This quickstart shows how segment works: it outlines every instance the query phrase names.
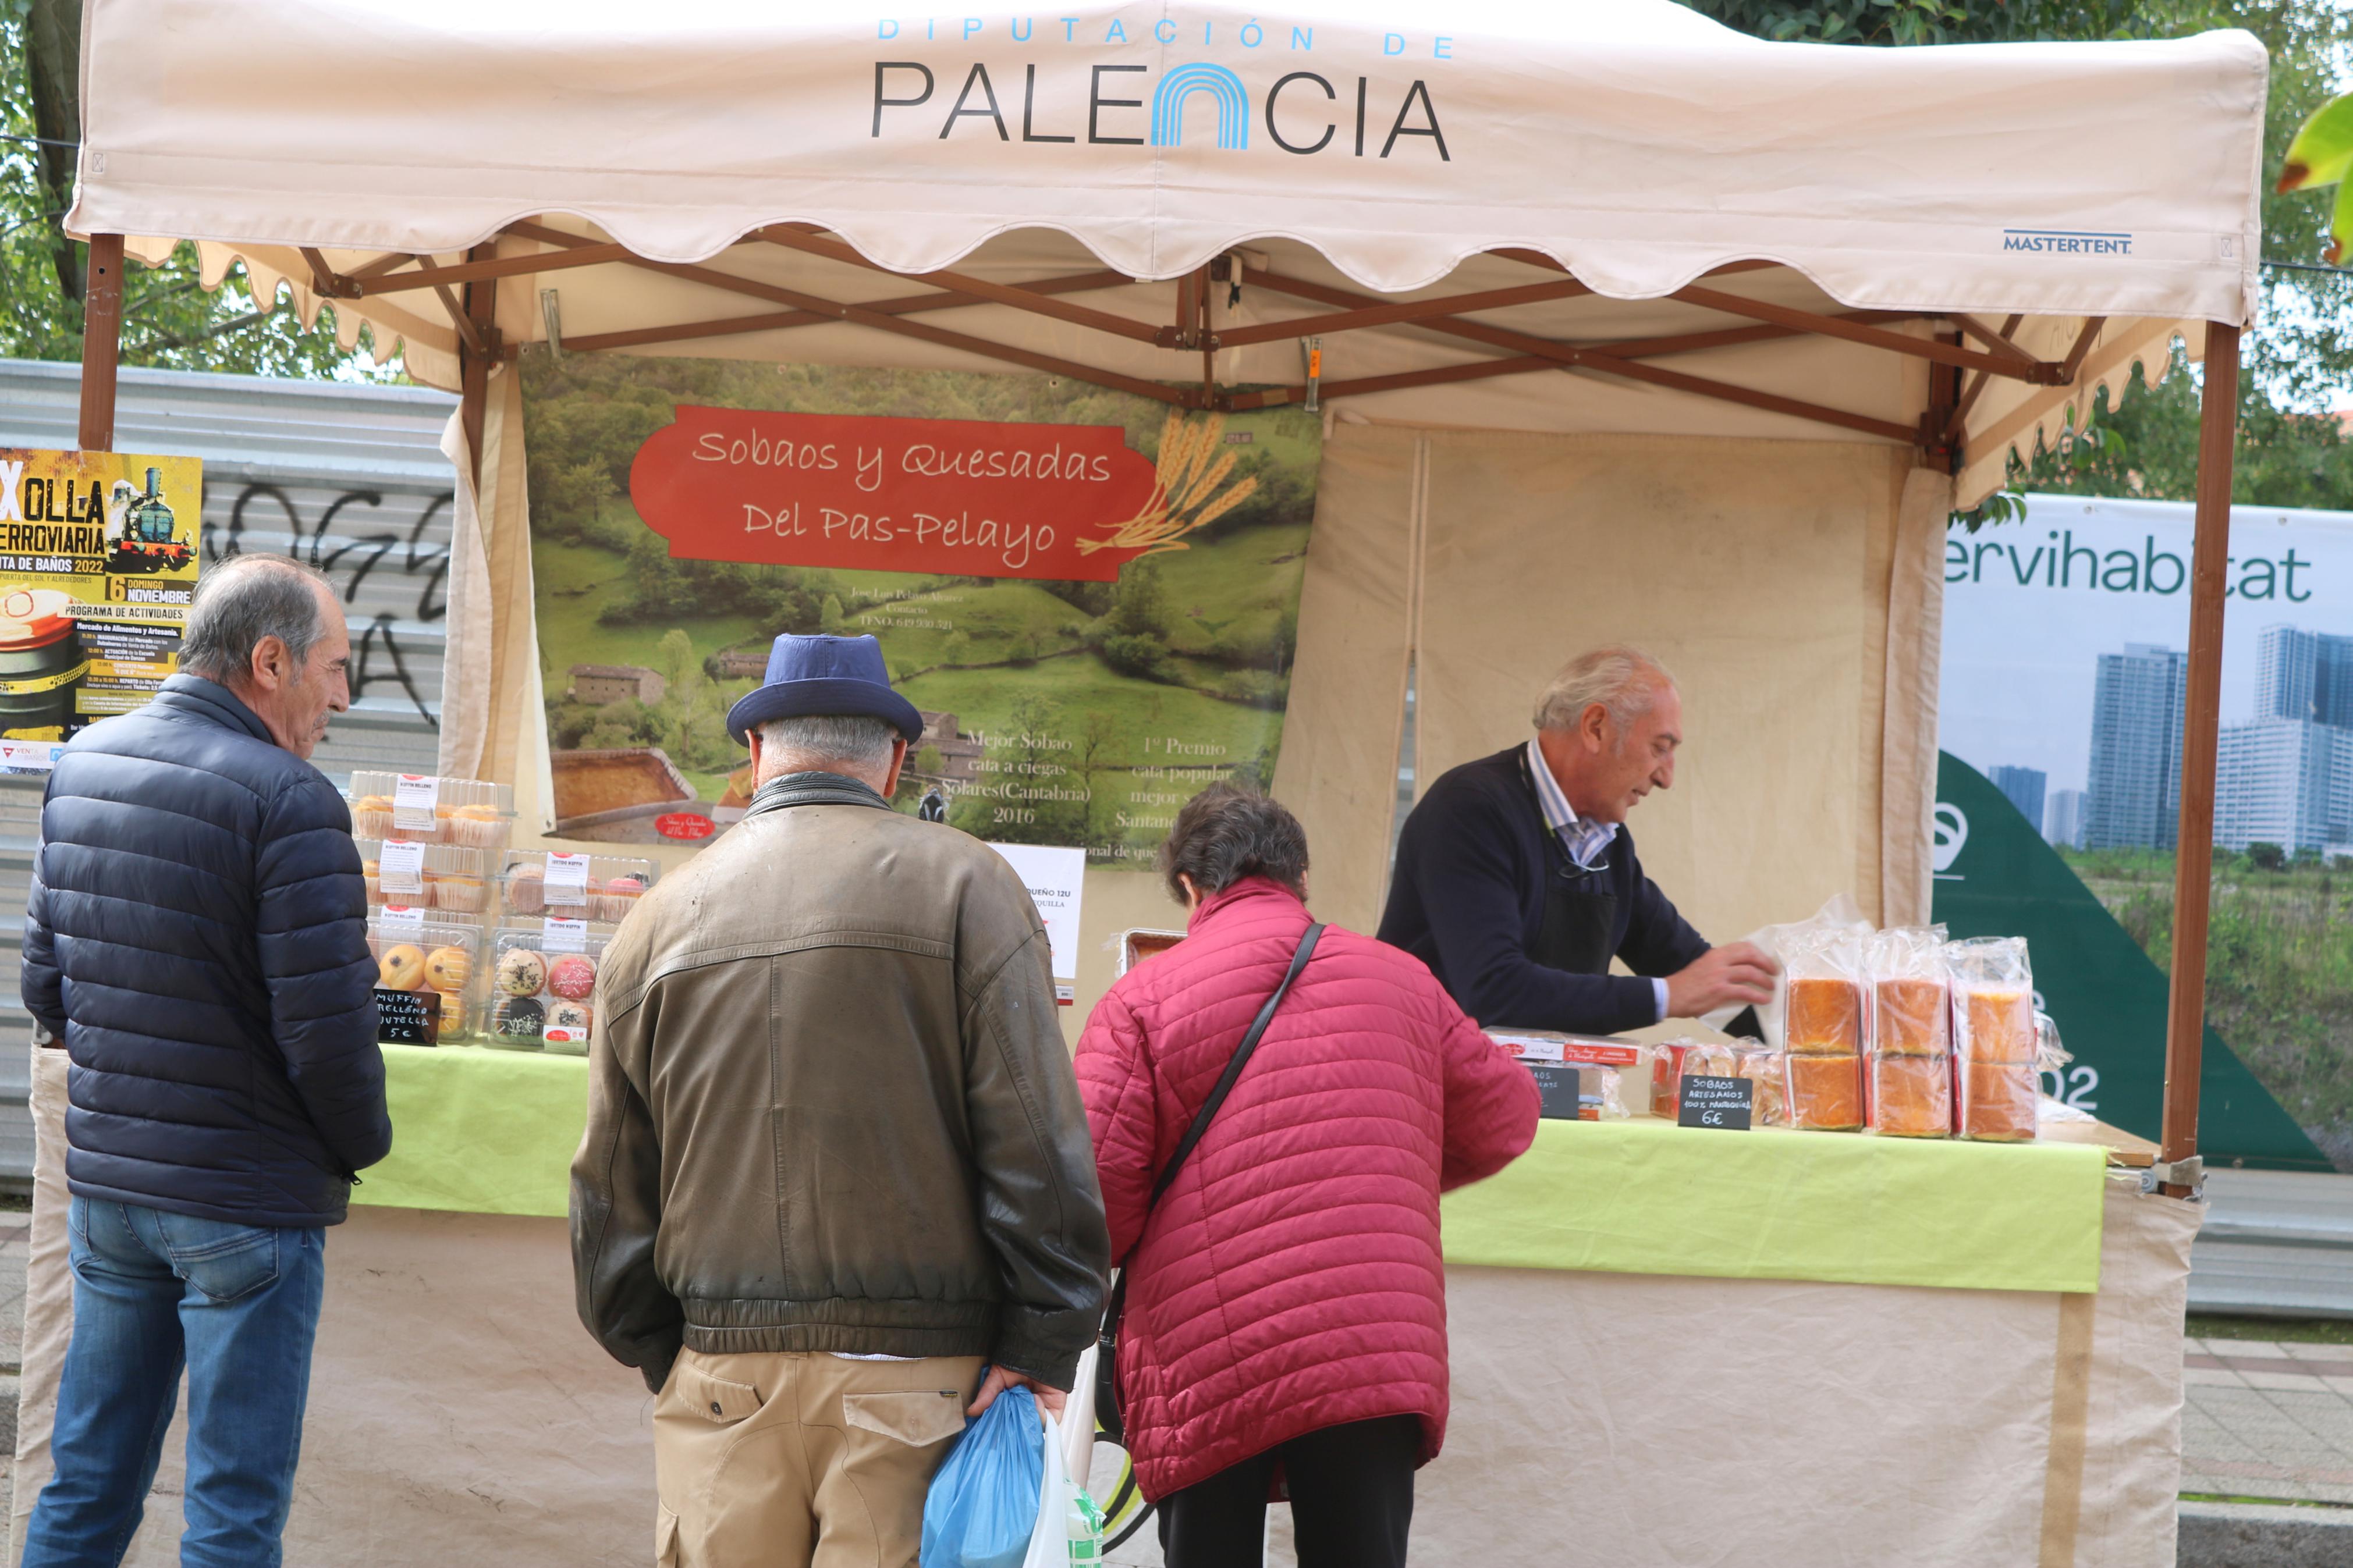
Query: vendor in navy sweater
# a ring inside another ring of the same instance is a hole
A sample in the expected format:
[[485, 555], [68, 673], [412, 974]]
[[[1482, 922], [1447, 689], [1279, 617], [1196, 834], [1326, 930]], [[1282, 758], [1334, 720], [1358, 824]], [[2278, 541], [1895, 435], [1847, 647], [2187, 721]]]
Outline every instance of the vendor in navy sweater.
[[[1430, 787], [1404, 825], [1379, 938], [1422, 958], [1461, 1007], [1481, 1023], [1603, 1035], [1771, 998], [1775, 965], [1746, 942], [1712, 948], [1643, 873], [1624, 818], [1652, 788], [1671, 788], [1681, 727], [1680, 695], [1659, 663], [1630, 647], [1606, 647], [1580, 656], [1560, 672], [1540, 700], [1530, 742], [1449, 771]], [[1611, 958], [1622, 959], [1632, 975], [1609, 975]]]

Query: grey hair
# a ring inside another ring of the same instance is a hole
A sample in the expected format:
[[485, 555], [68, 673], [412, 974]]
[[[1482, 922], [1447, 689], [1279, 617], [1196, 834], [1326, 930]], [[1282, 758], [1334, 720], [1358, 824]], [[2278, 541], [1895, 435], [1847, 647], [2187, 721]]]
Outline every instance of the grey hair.
[[811, 769], [823, 763], [844, 764], [860, 772], [881, 773], [890, 766], [892, 744], [900, 732], [884, 720], [862, 715], [807, 715], [775, 719], [757, 727], [765, 749], [787, 765], [783, 770]]
[[1621, 731], [1651, 710], [1661, 691], [1674, 687], [1673, 678], [1658, 661], [1634, 647], [1620, 644], [1593, 648], [1570, 660], [1553, 679], [1538, 701], [1532, 722], [1539, 731], [1575, 729], [1588, 707], [1600, 703]]
[[1244, 877], [1261, 876], [1276, 881], [1303, 899], [1309, 859], [1304, 828], [1284, 806], [1254, 790], [1230, 783], [1219, 783], [1198, 794], [1180, 809], [1158, 856], [1158, 866], [1172, 896], [1181, 903], [1186, 897], [1179, 876], [1188, 877], [1204, 898], [1221, 891]]
[[297, 561], [281, 556], [241, 555], [202, 574], [182, 637], [180, 664], [190, 672], [220, 682], [249, 677], [253, 652], [264, 638], [274, 637], [281, 641], [299, 669], [327, 631], [316, 590], [333, 587], [322, 574]]

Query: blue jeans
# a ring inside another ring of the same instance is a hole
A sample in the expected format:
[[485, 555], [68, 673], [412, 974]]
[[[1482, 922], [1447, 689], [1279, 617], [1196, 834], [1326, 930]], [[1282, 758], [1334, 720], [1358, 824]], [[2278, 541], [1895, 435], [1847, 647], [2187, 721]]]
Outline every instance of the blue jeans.
[[41, 1492], [27, 1529], [22, 1568], [117, 1568], [142, 1519], [185, 1364], [189, 1384], [183, 1568], [276, 1568], [291, 1498], [314, 1337], [323, 1290], [323, 1231], [252, 1226], [76, 1196], [69, 1208], [69, 1258], [75, 1279], [74, 1321], [51, 1440], [55, 1476]]

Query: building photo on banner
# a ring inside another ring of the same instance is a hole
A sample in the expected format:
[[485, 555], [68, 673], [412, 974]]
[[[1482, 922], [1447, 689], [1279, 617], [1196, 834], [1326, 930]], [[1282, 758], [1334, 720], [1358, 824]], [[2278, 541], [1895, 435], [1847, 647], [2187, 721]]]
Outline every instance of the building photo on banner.
[[139, 708], [177, 668], [179, 642], [201, 564], [202, 464], [194, 458], [0, 448], [0, 769], [46, 772], [62, 743], [94, 721]]
[[[2161, 963], [2169, 942], [2186, 686], [2192, 509], [2188, 503], [2029, 495], [2023, 522], [1949, 533], [1946, 551], [1936, 914], [1966, 922], [2013, 903], [2072, 927], [2067, 940], [2098, 943], [2106, 991], [2047, 1000], [2076, 1058], [2063, 1094], [2116, 1124], [2154, 1128], [2158, 1037], [2116, 1027], [2119, 1012], [2163, 1008]], [[2200, 1132], [2210, 1157], [2353, 1171], [2353, 982], [2346, 900], [2353, 896], [2353, 513], [2241, 507], [2234, 508], [2222, 655], [2210, 1009], [2209, 1086], [2221, 1088]], [[1957, 763], [1983, 781], [1956, 783]], [[1992, 870], [1998, 843], [2008, 871]]]

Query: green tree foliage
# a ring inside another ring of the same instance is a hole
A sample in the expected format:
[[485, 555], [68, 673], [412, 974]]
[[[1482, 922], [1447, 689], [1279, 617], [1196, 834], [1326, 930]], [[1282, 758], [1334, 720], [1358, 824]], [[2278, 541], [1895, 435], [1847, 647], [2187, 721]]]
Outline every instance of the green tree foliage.
[[1836, 0], [1827, 5], [1793, 4], [1788, 0], [1686, 0], [1692, 8], [1736, 29], [1768, 40], [1899, 46], [2068, 39], [2076, 40], [2135, 36], [2130, 27], [2146, 6], [2137, 0]]
[[[79, 4], [75, 0], [0, 0], [0, 355], [69, 362], [80, 358], [87, 247], [66, 237], [61, 225], [71, 197], [79, 127]], [[241, 266], [212, 290], [204, 289], [193, 245], [184, 245], [159, 268], [131, 265], [125, 278], [121, 362], [128, 365], [304, 377], [405, 381], [398, 361], [378, 363], [371, 331], [363, 330], [360, 353], [345, 352], [335, 340], [332, 307], [322, 308], [316, 325], [306, 330], [293, 313], [290, 289], [266, 302], [251, 298]]]

